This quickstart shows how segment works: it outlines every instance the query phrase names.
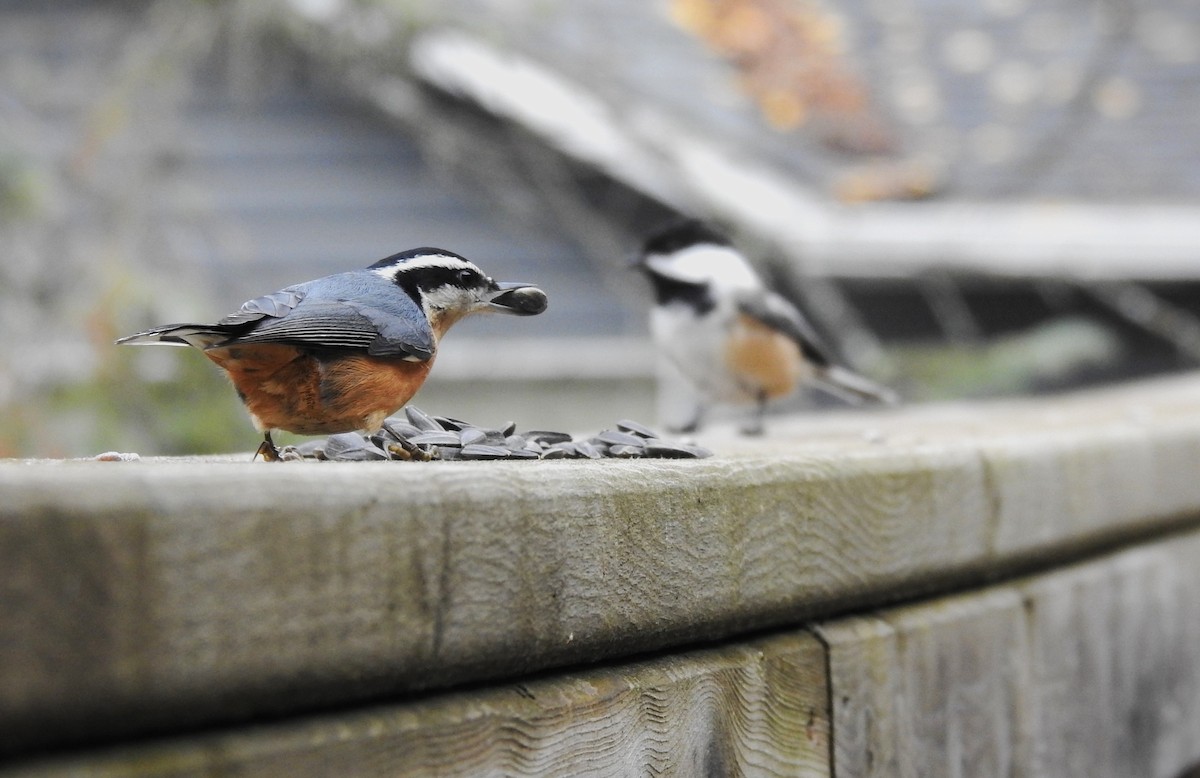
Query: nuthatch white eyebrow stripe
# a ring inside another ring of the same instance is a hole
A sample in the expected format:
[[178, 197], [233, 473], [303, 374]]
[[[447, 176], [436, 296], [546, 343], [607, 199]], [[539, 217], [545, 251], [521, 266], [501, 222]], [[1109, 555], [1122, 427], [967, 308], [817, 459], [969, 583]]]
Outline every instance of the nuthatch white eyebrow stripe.
[[405, 262], [402, 268], [392, 265], [372, 266], [372, 272], [389, 281], [395, 281], [398, 272], [409, 273], [414, 273], [420, 270], [434, 268], [458, 272], [464, 270], [473, 271], [482, 276], [482, 271], [473, 263], [457, 255], [446, 253], [434, 253], [426, 255], [414, 257]]
[[308, 435], [378, 429], [383, 420], [404, 405], [426, 381], [443, 334], [458, 320], [475, 313], [498, 312], [524, 316], [539, 314], [547, 308], [546, 294], [530, 284], [498, 284], [471, 262], [453, 252], [426, 247], [398, 253], [366, 267], [302, 283], [248, 301], [237, 311], [212, 324], [171, 324], [123, 338], [116, 343], [185, 345], [197, 348], [226, 372], [264, 439], [258, 451], [268, 459], [279, 459], [270, 432], [277, 429]]

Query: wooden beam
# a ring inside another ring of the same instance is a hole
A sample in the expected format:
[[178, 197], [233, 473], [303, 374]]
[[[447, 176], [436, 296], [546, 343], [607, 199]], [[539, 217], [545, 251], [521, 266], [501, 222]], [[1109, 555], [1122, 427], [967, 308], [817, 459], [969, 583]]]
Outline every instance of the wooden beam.
[[1200, 757], [1200, 535], [1196, 530], [1008, 583], [820, 623], [813, 631], [793, 631], [714, 648], [442, 694], [421, 699], [54, 758], [43, 758], [0, 770], [4, 778], [59, 778], [78, 775], [139, 776], [278, 774], [291, 776], [496, 774], [901, 776], [1020, 775], [1174, 778]]
[[0, 584], [6, 615], [0, 622], [0, 751], [233, 720], [284, 710], [314, 709], [709, 641], [968, 585], [1193, 523], [1200, 517], [1200, 376], [1188, 377], [1060, 398], [834, 415], [780, 422], [764, 441], [704, 437], [718, 455], [708, 460], [418, 464], [376, 463], [269, 465], [238, 461], [0, 462]]
[[1172, 778], [1200, 759], [1200, 569], [1200, 533], [1142, 546], [1067, 569], [968, 594], [823, 624], [817, 631], [829, 644], [837, 774], [860, 776], [1014, 775], [1154, 776]]
[[179, 740], [158, 745], [125, 747], [100, 755], [30, 763], [4, 776], [32, 778], [85, 774], [110, 776], [245, 775], [317, 776], [569, 775], [771, 775], [830, 776], [824, 647], [812, 634], [800, 632], [718, 649], [696, 651], [609, 669], [583, 670], [558, 677], [442, 696], [431, 700]]
[[839, 775], [872, 776], [1011, 775], [1016, 722], [1014, 707], [1022, 703], [1013, 676], [1023, 670], [1017, 659], [1023, 639], [1020, 602], [1012, 591], [1000, 590], [937, 603], [917, 605], [871, 616], [828, 623], [818, 630], [830, 647], [831, 684], [834, 693], [835, 757]]

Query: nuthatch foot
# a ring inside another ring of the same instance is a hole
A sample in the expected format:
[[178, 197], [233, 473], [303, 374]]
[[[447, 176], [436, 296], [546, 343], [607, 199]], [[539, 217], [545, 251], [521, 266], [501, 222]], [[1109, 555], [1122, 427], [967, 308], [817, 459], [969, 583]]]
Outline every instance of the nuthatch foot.
[[679, 426], [679, 432], [698, 429], [708, 403], [754, 404], [756, 412], [744, 431], [749, 434], [761, 434], [766, 405], [770, 400], [790, 395], [799, 385], [810, 384], [850, 401], [895, 402], [894, 393], [834, 363], [811, 325], [787, 299], [769, 289], [725, 236], [703, 222], [688, 220], [653, 235], [645, 243], [636, 265], [652, 282], [656, 302], [651, 313], [651, 331], [659, 351], [695, 388], [698, 402], [690, 421]]
[[239, 310], [213, 324], [172, 324], [117, 340], [119, 344], [164, 344], [196, 347], [227, 373], [257, 429], [265, 435], [258, 452], [271, 461], [280, 457], [270, 433], [276, 429], [307, 435], [378, 429], [385, 418], [398, 410], [417, 392], [430, 372], [440, 340], [451, 325], [469, 314], [487, 312], [534, 315], [547, 309], [547, 297], [540, 289], [526, 284], [496, 283], [468, 260], [449, 251], [425, 247], [398, 253], [368, 267], [301, 283], [244, 303]]

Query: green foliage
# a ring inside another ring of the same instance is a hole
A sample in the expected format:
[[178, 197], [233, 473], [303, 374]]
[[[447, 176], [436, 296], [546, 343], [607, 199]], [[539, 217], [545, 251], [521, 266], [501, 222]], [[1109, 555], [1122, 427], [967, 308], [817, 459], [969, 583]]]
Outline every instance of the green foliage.
[[[151, 381], [139, 380], [132, 366], [137, 354], [134, 347], [112, 347], [116, 353], [96, 380], [90, 404], [104, 423], [98, 428], [96, 446], [112, 447], [102, 442], [124, 439], [128, 430], [136, 430], [146, 453], [175, 455], [179, 454], [223, 452], [244, 448], [254, 440], [254, 432], [232, 389], [219, 370], [200, 354], [189, 349], [176, 349], [170, 354], [177, 366], [173, 376], [167, 380]], [[78, 400], [89, 399], [86, 394]]]
[[57, 388], [0, 409], [0, 456], [26, 456], [49, 457], [88, 456], [108, 450], [135, 451], [144, 455], [175, 455], [250, 450], [257, 444], [256, 435], [227, 381], [212, 364], [196, 352], [180, 349], [173, 356], [178, 365], [174, 375], [166, 380], [146, 381], [137, 377], [134, 348], [112, 346], [102, 369], [90, 380]]
[[35, 215], [39, 208], [42, 196], [38, 179], [32, 167], [18, 157], [7, 155], [0, 157], [0, 223], [17, 220]]
[[975, 345], [929, 344], [891, 347], [888, 355], [907, 384], [905, 394], [909, 399], [934, 400], [1021, 394], [1043, 388], [1067, 385], [1073, 376], [1091, 369], [1109, 369], [1121, 359], [1121, 345], [1117, 336], [1100, 325], [1084, 319], [1065, 317], [1027, 330]]
[[[95, 292], [90, 310], [73, 312], [68, 324], [84, 336], [96, 355], [96, 368], [82, 379], [45, 386], [39, 391], [26, 388], [8, 406], [0, 406], [0, 457], [61, 457], [90, 456], [108, 450], [130, 451], [148, 455], [171, 455], [236, 451], [256, 445], [255, 435], [238, 400], [220, 371], [199, 353], [189, 349], [116, 346], [114, 339], [133, 330], [129, 322], [142, 307], [144, 290], [140, 290], [134, 273], [117, 261], [99, 267], [103, 285]], [[155, 371], [146, 370], [150, 348], [161, 361]]]

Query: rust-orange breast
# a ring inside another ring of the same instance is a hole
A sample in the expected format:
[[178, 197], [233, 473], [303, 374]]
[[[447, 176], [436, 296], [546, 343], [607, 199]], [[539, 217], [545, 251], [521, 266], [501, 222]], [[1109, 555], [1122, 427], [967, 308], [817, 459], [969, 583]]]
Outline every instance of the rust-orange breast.
[[726, 353], [726, 359], [738, 382], [753, 395], [763, 394], [770, 399], [786, 396], [794, 391], [804, 372], [804, 364], [798, 345], [789, 337], [753, 318], [745, 315], [740, 315], [731, 330]]
[[251, 344], [208, 349], [203, 353], [227, 372], [259, 430], [281, 429], [300, 434], [328, 434], [359, 429], [377, 429], [385, 418], [403, 406], [423, 384], [432, 366], [432, 360], [422, 362], [343, 354], [324, 356], [284, 344]]

